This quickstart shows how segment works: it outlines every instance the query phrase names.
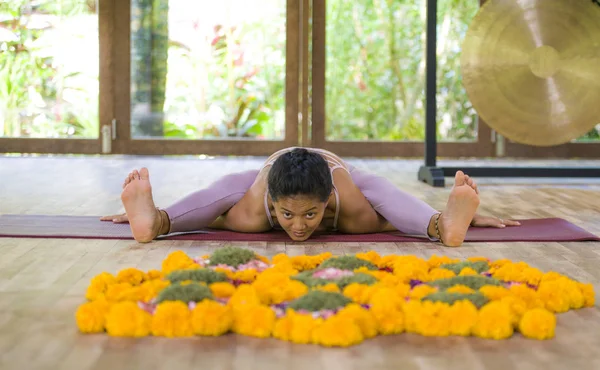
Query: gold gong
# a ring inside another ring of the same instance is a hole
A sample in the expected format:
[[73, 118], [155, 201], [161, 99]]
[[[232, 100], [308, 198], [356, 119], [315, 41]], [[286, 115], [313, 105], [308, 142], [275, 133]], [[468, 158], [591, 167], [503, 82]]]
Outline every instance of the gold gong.
[[469, 27], [462, 47], [461, 64], [463, 83], [471, 103], [482, 119], [492, 128], [510, 140], [528, 145], [547, 146], [562, 144], [582, 136], [600, 122], [600, 6], [591, 0], [488, 0], [481, 8]]

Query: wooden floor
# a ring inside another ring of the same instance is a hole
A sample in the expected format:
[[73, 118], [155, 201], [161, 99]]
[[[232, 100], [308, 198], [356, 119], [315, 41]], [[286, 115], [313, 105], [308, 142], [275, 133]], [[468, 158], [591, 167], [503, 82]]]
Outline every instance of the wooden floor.
[[[200, 338], [180, 340], [153, 338], [130, 340], [77, 334], [74, 313], [91, 278], [102, 271], [114, 273], [125, 267], [135, 267], [146, 270], [159, 267], [163, 258], [172, 251], [180, 249], [192, 255], [200, 255], [219, 247], [221, 243], [182, 241], [161, 241], [142, 246], [130, 241], [31, 239], [0, 238], [0, 369], [184, 369], [188, 368], [217, 369], [453, 369], [600, 369], [600, 310], [596, 307], [559, 316], [556, 339], [543, 342], [527, 340], [517, 336], [507, 341], [488, 341], [471, 338], [426, 338], [408, 334], [373, 339], [348, 349], [327, 349], [231, 335], [214, 339]], [[163, 206], [227, 173], [261, 166], [262, 158], [236, 159], [85, 157], [0, 157], [0, 213], [87, 215], [101, 215], [121, 211], [119, 197], [122, 180], [132, 168], [149, 166], [157, 205]], [[545, 270], [551, 269], [594, 284], [596, 291], [600, 291], [600, 243], [470, 243], [458, 249], [445, 249], [433, 243], [333, 244], [235, 243], [268, 256], [283, 252], [294, 255], [328, 250], [338, 254], [372, 250], [385, 254], [414, 254], [425, 257], [435, 254], [462, 257], [478, 255], [521, 260]], [[540, 179], [479, 179], [482, 200], [481, 212], [502, 217], [562, 217], [600, 235], [600, 181], [595, 179], [558, 180]], [[436, 207], [443, 207], [451, 182], [443, 189], [432, 188], [415, 181], [419, 161], [351, 160], [353, 164], [387, 176], [399, 186]]]

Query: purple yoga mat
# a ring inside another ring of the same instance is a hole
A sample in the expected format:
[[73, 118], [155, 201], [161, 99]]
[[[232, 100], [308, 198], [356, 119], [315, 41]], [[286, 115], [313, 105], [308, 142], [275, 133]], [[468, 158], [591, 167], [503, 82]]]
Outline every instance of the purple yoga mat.
[[[132, 239], [131, 231], [128, 224], [116, 224], [99, 221], [99, 217], [89, 216], [12, 215], [0, 215], [0, 237], [47, 238], [117, 239]], [[465, 241], [478, 242], [510, 242], [527, 241], [534, 242], [557, 241], [561, 242], [572, 241], [600, 241], [599, 237], [563, 219], [557, 218], [519, 220], [522, 226], [501, 228], [470, 228]], [[239, 233], [227, 231], [205, 229], [196, 232], [172, 235], [159, 238], [165, 240], [245, 241], [280, 242], [290, 242], [289, 236], [281, 231], [273, 231], [265, 233]], [[428, 242], [428, 239], [413, 237], [396, 232], [354, 235], [335, 233], [314, 235], [306, 242]]]

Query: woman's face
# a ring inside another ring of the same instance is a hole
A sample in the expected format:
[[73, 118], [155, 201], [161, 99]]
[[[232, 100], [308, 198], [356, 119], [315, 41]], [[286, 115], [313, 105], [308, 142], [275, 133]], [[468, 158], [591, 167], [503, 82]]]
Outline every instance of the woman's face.
[[278, 201], [273, 203], [275, 210], [277, 219], [280, 225], [294, 241], [303, 241], [307, 240], [320, 224], [323, 218], [327, 202], [321, 202], [318, 198], [309, 196], [300, 195], [291, 197], [281, 197]]

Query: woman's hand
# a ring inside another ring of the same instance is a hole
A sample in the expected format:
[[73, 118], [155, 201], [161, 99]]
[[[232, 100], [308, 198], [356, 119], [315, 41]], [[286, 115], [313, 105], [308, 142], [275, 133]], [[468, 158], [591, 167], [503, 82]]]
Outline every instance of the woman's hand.
[[126, 213], [122, 213], [124, 214], [112, 215], [108, 216], [104, 216], [99, 219], [102, 221], [111, 221], [114, 223], [126, 223], [128, 222], [128, 218]]
[[520, 224], [519, 222], [514, 220], [508, 219], [502, 219], [494, 217], [475, 214], [471, 222], [471, 226], [476, 227], [488, 227], [503, 228], [507, 226], [519, 226]]

